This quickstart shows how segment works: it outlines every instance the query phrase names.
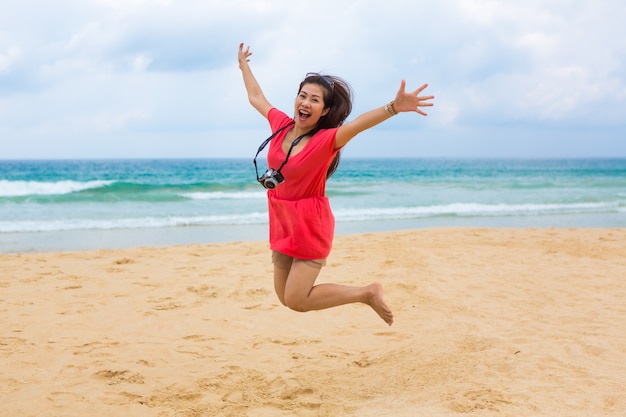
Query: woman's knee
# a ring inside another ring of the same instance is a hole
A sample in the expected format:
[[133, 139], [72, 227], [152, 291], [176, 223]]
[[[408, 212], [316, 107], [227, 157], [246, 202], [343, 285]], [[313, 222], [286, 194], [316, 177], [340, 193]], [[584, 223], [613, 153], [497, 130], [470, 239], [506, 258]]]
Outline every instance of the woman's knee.
[[319, 275], [321, 267], [317, 261], [313, 267], [308, 261], [296, 259], [293, 263], [285, 286], [284, 297], [284, 304], [289, 308], [295, 311], [304, 312], [311, 310], [311, 301], [309, 298], [317, 277]]
[[294, 311], [299, 312], [305, 312], [309, 311], [306, 298], [297, 295], [291, 294], [292, 295], [285, 294], [282, 301], [284, 305]]

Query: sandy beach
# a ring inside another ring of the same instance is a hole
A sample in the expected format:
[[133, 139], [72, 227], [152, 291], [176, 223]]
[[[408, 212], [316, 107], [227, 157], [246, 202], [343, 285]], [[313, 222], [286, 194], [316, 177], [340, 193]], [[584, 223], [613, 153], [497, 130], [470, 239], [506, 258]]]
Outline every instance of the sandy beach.
[[504, 229], [436, 228], [420, 230], [337, 236], [333, 252], [318, 282], [357, 284], [381, 281], [396, 320], [390, 328], [367, 306], [351, 305], [318, 312], [295, 313], [280, 305], [273, 292], [272, 267], [266, 241], [128, 249], [0, 255], [0, 415], [9, 417], [76, 416], [152, 416], [159, 417], [234, 416], [537, 416], [626, 416], [626, 229]]

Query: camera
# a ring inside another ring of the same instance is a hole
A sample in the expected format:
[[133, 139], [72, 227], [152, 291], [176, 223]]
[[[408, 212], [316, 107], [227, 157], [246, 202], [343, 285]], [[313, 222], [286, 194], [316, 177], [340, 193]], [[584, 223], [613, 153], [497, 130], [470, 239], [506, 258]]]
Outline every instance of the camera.
[[257, 180], [261, 185], [267, 189], [274, 189], [279, 185], [284, 182], [284, 177], [280, 172], [270, 168]]
[[261, 144], [253, 160], [253, 165], [254, 163], [257, 180], [264, 188], [272, 190], [285, 181], [281, 171], [281, 170], [288, 161], [290, 155], [293, 149], [300, 141], [304, 137], [312, 133], [315, 129], [310, 131], [305, 134], [300, 136], [293, 140], [291, 144], [284, 160], [277, 170], [270, 168], [259, 178], [257, 163], [256, 161], [259, 154], [265, 147], [278, 133], [292, 125], [292, 123], [282, 127], [276, 131]]

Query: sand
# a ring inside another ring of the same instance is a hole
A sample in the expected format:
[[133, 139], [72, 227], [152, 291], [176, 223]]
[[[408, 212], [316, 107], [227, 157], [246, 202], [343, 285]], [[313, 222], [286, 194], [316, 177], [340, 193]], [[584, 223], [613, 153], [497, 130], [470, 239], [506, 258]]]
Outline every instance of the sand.
[[116, 250], [0, 255], [0, 415], [9, 417], [46, 416], [451, 416], [626, 416], [626, 229], [433, 229], [340, 236], [318, 282], [358, 284], [381, 281], [396, 322], [389, 328], [369, 307], [355, 304], [318, 312], [296, 313], [280, 305], [273, 292], [271, 265], [267, 244], [263, 241]]

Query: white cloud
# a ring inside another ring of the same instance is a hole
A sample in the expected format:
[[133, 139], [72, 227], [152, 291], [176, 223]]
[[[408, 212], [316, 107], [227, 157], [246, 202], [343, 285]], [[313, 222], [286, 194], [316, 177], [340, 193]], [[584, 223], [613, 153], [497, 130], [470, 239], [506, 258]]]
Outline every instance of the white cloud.
[[[40, 0], [27, 0], [3, 5], [0, 24], [0, 142], [13, 138], [18, 142], [41, 134], [80, 145], [79, 138], [116, 131], [111, 141], [127, 142], [140, 134], [204, 135], [246, 129], [266, 129], [266, 123], [248, 106], [236, 61], [236, 48], [241, 40], [253, 46], [252, 67], [273, 104], [290, 111], [300, 77], [308, 71], [325, 71], [348, 79], [355, 91], [354, 115], [392, 99], [402, 78], [407, 80], [409, 89], [428, 81], [437, 103], [426, 119], [403, 115], [376, 129], [381, 131], [437, 127], [443, 136], [462, 133], [468, 125], [473, 130], [496, 125], [524, 129], [590, 128], [615, 129], [615, 135], [624, 136], [626, 107], [626, 30], [622, 29], [626, 6], [621, 0], [531, 0], [527, 1], [451, 0], [428, 2], [401, 0], [384, 2], [319, 0], [315, 4], [282, 0], [184, 0], [65, 0], [51, 3]], [[167, 141], [162, 141], [162, 154], [168, 155]], [[465, 141], [459, 141], [459, 148], [471, 150]]]
[[20, 58], [21, 52], [19, 47], [11, 47], [5, 52], [0, 54], [0, 73], [7, 70]]
[[115, 113], [103, 112], [96, 115], [93, 119], [93, 123], [98, 130], [103, 131], [119, 130], [128, 126], [130, 122], [140, 120], [145, 120], [148, 116], [144, 110], [133, 110], [126, 112], [119, 112]]

